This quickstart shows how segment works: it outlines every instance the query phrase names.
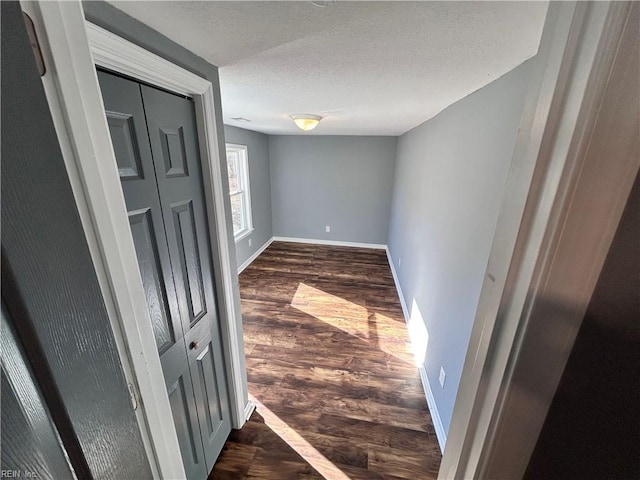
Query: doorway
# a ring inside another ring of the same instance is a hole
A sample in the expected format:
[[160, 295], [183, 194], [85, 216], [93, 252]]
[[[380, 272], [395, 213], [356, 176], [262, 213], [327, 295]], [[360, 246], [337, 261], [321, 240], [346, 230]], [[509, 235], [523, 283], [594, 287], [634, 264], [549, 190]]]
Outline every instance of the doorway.
[[205, 478], [212, 467], [231, 429], [228, 396], [224, 373], [219, 319], [213, 284], [213, 268], [210, 252], [196, 128], [195, 110], [192, 100], [99, 69], [98, 76], [116, 160], [155, 340], [186, 472], [189, 478]]

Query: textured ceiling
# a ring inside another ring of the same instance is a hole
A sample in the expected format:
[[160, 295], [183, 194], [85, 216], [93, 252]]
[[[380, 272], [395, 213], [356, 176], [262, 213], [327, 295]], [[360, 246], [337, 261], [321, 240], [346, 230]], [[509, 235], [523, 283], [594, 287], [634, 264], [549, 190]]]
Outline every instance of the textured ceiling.
[[[499, 77], [537, 53], [547, 2], [365, 2], [339, 1], [325, 8], [316, 7], [307, 1], [259, 2], [181, 2], [110, 1], [113, 5], [146, 24], [220, 68], [224, 123], [270, 134], [301, 134], [289, 118], [292, 113], [313, 113], [325, 117], [317, 128], [306, 135], [399, 135], [427, 120], [448, 106]], [[241, 116], [251, 122], [231, 120]]]

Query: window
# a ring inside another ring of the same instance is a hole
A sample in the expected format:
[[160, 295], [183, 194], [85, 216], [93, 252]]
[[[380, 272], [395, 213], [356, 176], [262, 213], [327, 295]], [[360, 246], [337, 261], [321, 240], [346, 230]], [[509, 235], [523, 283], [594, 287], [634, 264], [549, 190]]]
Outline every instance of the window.
[[248, 155], [247, 147], [243, 145], [226, 144], [226, 151], [231, 207], [235, 240], [236, 242], [250, 234], [252, 230], [251, 206], [249, 186]]

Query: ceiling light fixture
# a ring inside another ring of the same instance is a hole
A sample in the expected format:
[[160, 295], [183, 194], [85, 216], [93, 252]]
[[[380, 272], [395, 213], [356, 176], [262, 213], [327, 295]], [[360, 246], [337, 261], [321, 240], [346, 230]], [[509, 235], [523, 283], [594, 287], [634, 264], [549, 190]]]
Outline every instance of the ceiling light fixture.
[[338, 0], [310, 0], [311, 3], [315, 6], [323, 8], [328, 6], [331, 4], [336, 2]]
[[304, 131], [309, 131], [314, 129], [318, 125], [320, 121], [323, 117], [318, 115], [308, 114], [294, 114], [289, 116], [299, 128]]

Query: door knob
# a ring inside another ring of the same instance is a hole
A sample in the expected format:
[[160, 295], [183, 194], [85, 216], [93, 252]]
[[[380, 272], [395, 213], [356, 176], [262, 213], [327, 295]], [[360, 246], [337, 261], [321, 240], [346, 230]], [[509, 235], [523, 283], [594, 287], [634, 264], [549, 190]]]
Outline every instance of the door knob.
[[192, 341], [189, 346], [189, 349], [194, 350], [198, 348], [199, 344], [198, 342]]

